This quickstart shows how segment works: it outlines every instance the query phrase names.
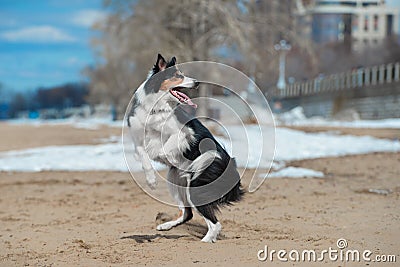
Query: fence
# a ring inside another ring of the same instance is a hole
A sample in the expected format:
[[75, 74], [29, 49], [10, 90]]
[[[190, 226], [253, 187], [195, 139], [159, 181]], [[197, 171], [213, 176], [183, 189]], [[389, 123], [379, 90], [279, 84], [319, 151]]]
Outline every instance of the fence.
[[327, 92], [334, 92], [349, 89], [362, 88], [366, 87], [392, 83], [396, 82], [400, 82], [400, 62], [383, 65], [356, 69], [343, 73], [326, 76], [321, 76], [309, 81], [295, 83], [287, 85], [285, 89], [281, 90], [275, 88], [272, 93], [273, 96], [280, 98], [287, 98], [311, 95]]

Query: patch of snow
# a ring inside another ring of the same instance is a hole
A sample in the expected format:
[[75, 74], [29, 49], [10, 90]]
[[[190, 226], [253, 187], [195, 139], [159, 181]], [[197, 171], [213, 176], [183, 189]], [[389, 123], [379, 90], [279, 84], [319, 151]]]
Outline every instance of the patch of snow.
[[282, 123], [286, 125], [291, 125], [296, 123], [300, 121], [304, 121], [307, 120], [306, 116], [304, 115], [304, 111], [302, 107], [296, 107], [291, 110], [290, 111], [279, 114], [276, 114], [275, 116], [278, 122]]
[[35, 126], [48, 125], [70, 125], [75, 128], [84, 129], [95, 130], [99, 129], [102, 125], [110, 127], [116, 127], [121, 128], [123, 124], [121, 120], [116, 121], [112, 121], [111, 118], [95, 118], [97, 117], [89, 118], [82, 118], [70, 117], [72, 118], [62, 119], [45, 120], [37, 119], [21, 119], [7, 120], [6, 123], [14, 125], [31, 125]]
[[276, 121], [277, 125], [286, 126], [311, 126], [318, 127], [316, 126], [333, 127], [360, 128], [389, 128], [400, 129], [400, 118], [396, 118], [377, 120], [358, 120], [348, 121], [332, 120], [321, 117], [314, 117], [308, 118], [304, 115], [304, 111], [302, 107], [297, 107], [285, 113], [275, 114]]
[[113, 135], [107, 138], [101, 138], [94, 140], [97, 141], [100, 143], [113, 143], [122, 142], [121, 136]]
[[0, 170], [5, 171], [33, 171], [33, 172], [49, 170], [60, 171], [85, 171], [89, 170], [98, 171], [127, 171], [122, 152], [122, 148], [121, 144], [114, 144], [88, 145], [54, 146], [50, 146], [14, 151], [0, 153]]
[[[273, 138], [273, 129], [266, 127], [261, 127], [253, 125], [245, 125], [245, 127], [237, 126], [226, 126], [232, 140], [219, 137], [218, 140], [236, 160], [239, 167], [255, 168], [259, 167], [268, 169], [272, 164], [272, 157], [275, 152], [275, 170], [287, 161], [326, 157], [333, 157], [346, 155], [388, 151], [393, 152], [400, 151], [400, 142], [364, 136], [337, 135], [330, 133], [309, 133], [283, 128], [277, 128], [275, 134], [275, 144]], [[48, 170], [81, 171], [99, 170], [114, 171], [127, 171], [121, 143], [114, 137], [108, 141], [113, 143], [94, 145], [52, 146], [5, 152], [0, 153], [0, 171], [37, 171]], [[141, 164], [134, 159], [133, 154], [128, 151], [127, 157], [132, 157], [130, 165], [133, 171], [141, 171]], [[155, 164], [156, 168], [162, 168], [162, 164]], [[265, 135], [268, 142], [264, 142]]]
[[[309, 169], [297, 167], [287, 167], [275, 172], [273, 172], [268, 174], [268, 178], [278, 178], [282, 177], [291, 178], [304, 178], [309, 177], [318, 178], [322, 178], [324, 177], [324, 173], [317, 171]], [[264, 175], [263, 178], [265, 174], [261, 174]]]
[[276, 147], [275, 160], [280, 161], [286, 161], [308, 159], [314, 158], [331, 157], [359, 154], [364, 154], [374, 152], [395, 152], [400, 151], [400, 142], [397, 140], [380, 139], [369, 136], [340, 135], [329, 133], [307, 133], [290, 129], [282, 128], [278, 128], [276, 131]]
[[371, 193], [383, 195], [387, 195], [393, 192], [389, 189], [368, 189], [368, 192]]

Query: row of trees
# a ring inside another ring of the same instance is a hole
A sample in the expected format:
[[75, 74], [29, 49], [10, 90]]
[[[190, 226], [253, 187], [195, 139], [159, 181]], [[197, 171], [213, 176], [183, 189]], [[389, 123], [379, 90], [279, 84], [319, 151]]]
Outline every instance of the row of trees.
[[13, 95], [9, 103], [8, 116], [12, 118], [16, 117], [20, 111], [32, 111], [36, 110], [53, 108], [56, 109], [62, 109], [72, 107], [78, 107], [86, 103], [86, 99], [88, 92], [88, 85], [80, 83], [69, 83], [59, 86], [47, 88], [39, 88], [34, 91], [26, 93], [18, 92]]

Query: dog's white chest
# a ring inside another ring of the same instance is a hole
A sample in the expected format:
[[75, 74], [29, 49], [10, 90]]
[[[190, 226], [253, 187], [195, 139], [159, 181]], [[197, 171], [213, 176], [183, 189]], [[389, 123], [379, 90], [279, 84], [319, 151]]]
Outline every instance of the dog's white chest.
[[169, 104], [158, 100], [162, 99], [160, 95], [148, 96], [144, 98], [144, 92], [138, 89], [137, 96], [141, 103], [135, 111], [135, 116], [131, 120], [131, 125], [135, 130], [134, 134], [138, 136], [137, 140], [138, 146], [142, 146], [150, 159], [169, 165], [175, 165], [182, 161], [183, 153], [190, 147], [190, 143], [194, 140], [194, 131], [180, 123], [175, 115], [173, 110]]
[[178, 122], [174, 116], [163, 116], [159, 114], [155, 114], [147, 120], [145, 127], [145, 149], [151, 159], [159, 161], [163, 163], [168, 164], [178, 161], [182, 154], [189, 146], [190, 137], [188, 137], [187, 130]]

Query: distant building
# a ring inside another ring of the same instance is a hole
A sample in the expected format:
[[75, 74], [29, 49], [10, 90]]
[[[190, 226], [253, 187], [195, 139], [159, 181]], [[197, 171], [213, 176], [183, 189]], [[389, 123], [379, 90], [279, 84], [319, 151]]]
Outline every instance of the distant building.
[[379, 44], [385, 37], [398, 33], [399, 10], [392, 7], [387, 7], [384, 0], [336, 0], [334, 1], [326, 0], [302, 1], [298, 0], [297, 5], [298, 13], [304, 17], [302, 21], [310, 21], [308, 25], [310, 34], [314, 42], [322, 44], [333, 42], [341, 42], [349, 45], [352, 50], [359, 50], [369, 45]]

